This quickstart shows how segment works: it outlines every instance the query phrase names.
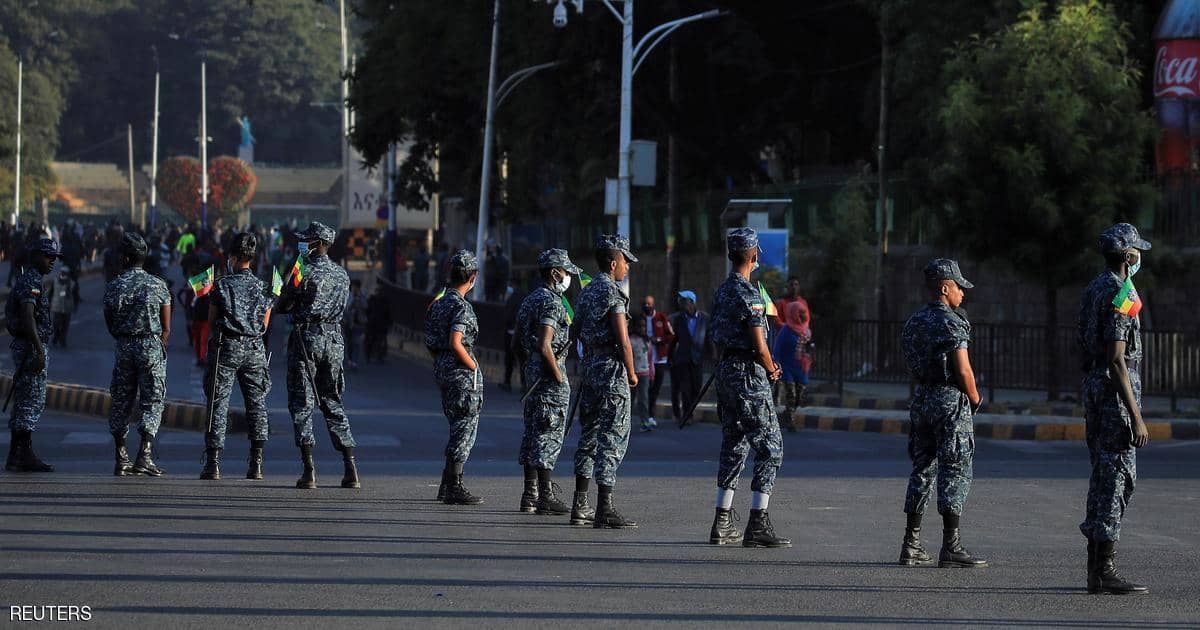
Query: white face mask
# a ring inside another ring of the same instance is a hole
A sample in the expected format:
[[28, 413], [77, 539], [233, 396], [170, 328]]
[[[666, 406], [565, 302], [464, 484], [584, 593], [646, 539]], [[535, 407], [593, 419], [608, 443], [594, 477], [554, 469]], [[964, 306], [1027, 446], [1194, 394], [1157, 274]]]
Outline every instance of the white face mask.
[[560, 293], [564, 293], [568, 290], [571, 285], [572, 280], [572, 276], [569, 274], [565, 274], [563, 278], [557, 284], [556, 288]]

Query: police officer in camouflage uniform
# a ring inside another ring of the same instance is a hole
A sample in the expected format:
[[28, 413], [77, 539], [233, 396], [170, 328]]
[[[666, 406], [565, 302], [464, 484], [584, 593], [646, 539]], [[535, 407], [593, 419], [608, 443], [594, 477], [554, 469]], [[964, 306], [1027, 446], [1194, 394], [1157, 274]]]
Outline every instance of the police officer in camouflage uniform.
[[1148, 587], [1123, 580], [1115, 567], [1115, 546], [1120, 534], [1121, 520], [1135, 487], [1136, 479], [1135, 449], [1148, 445], [1149, 435], [1141, 414], [1141, 382], [1138, 368], [1143, 355], [1139, 315], [1119, 312], [1114, 300], [1124, 283], [1141, 269], [1143, 253], [1152, 247], [1131, 224], [1120, 223], [1104, 231], [1098, 240], [1107, 268], [1087, 286], [1082, 296], [1078, 325], [1078, 337], [1084, 364], [1083, 395], [1086, 423], [1086, 438], [1092, 466], [1085, 517], [1079, 528], [1088, 541], [1088, 567], [1087, 588], [1089, 593], [1138, 594], [1148, 593]]
[[901, 345], [908, 367], [917, 384], [910, 408], [909, 453], [913, 465], [904, 506], [907, 522], [899, 563], [910, 567], [933, 562], [920, 543], [921, 519], [929, 500], [935, 478], [937, 482], [937, 508], [943, 519], [943, 543], [939, 556], [939, 567], [986, 567], [987, 561], [973, 556], [960, 544], [959, 523], [972, 479], [974, 442], [973, 415], [982, 404], [969, 359], [970, 325], [961, 309], [966, 290], [975, 286], [964, 278], [957, 263], [949, 259], [933, 259], [923, 268], [923, 275], [933, 301], [909, 318], [902, 330]]
[[[621, 515], [613, 504], [612, 495], [616, 471], [624, 457], [628, 446], [631, 415], [631, 390], [638, 383], [628, 331], [628, 297], [618, 284], [625, 281], [631, 263], [637, 262], [627, 238], [621, 235], [600, 235], [595, 243], [595, 256], [600, 272], [579, 294], [577, 314], [584, 352], [581, 364], [582, 379], [579, 402], [581, 432], [575, 456], [576, 487], [571, 518], [571, 524], [582, 525], [592, 521], [594, 528], [635, 528], [637, 524]], [[597, 482], [598, 500], [594, 513], [587, 501], [588, 484], [594, 473]]]
[[43, 280], [61, 254], [57, 241], [43, 237], [31, 246], [28, 263], [11, 290], [5, 305], [7, 328], [13, 339], [10, 344], [15, 370], [12, 386], [13, 408], [9, 423], [11, 434], [10, 448], [6, 462], [6, 470], [14, 472], [53, 472], [53, 466], [41, 460], [32, 449], [32, 437], [45, 406], [48, 357], [47, 346], [51, 332], [48, 298], [43, 291]]
[[266, 397], [270, 389], [270, 378], [264, 341], [274, 300], [274, 296], [250, 268], [257, 255], [257, 238], [251, 232], [235, 234], [230, 249], [233, 271], [217, 280], [211, 294], [208, 321], [212, 324], [204, 386], [208, 396], [209, 426], [206, 435], [206, 459], [200, 478], [208, 480], [220, 479], [219, 458], [224, 445], [228, 418], [229, 401], [235, 381], [239, 384], [245, 403], [250, 443], [246, 479], [262, 479], [263, 448], [269, 433]]
[[[710, 326], [711, 339], [721, 352], [714, 378], [717, 385], [719, 418], [723, 434], [717, 479], [716, 515], [710, 533], [710, 544], [735, 544], [740, 541], [746, 547], [786, 548], [791, 546], [791, 540], [776, 535], [768, 513], [769, 500], [782, 459], [782, 435], [773, 406], [771, 385], [780, 378], [782, 371], [772, 358], [767, 343], [766, 302], [748, 278], [758, 265], [759, 251], [757, 234], [752, 228], [735, 228], [727, 235], [727, 256], [732, 265], [732, 272], [722, 283], [715, 294]], [[734, 525], [733, 496], [750, 450], [755, 452], [750, 518], [743, 536]]]
[[[123, 476], [134, 473], [160, 477], [166, 472], [152, 460], [153, 444], [161, 422], [165, 399], [167, 347], [170, 331], [171, 297], [165, 282], [142, 269], [148, 250], [147, 244], [138, 233], [130, 232], [123, 235], [120, 245], [123, 272], [108, 283], [103, 300], [105, 320], [109, 331], [115, 340], [115, 359], [110, 390], [112, 398], [109, 427], [115, 442], [115, 476]], [[136, 462], [130, 462], [126, 448], [127, 426], [131, 417], [135, 397], [138, 401], [138, 426], [141, 442]]]
[[344, 468], [342, 488], [361, 488], [354, 452], [356, 444], [341, 401], [345, 385], [343, 367], [345, 350], [341, 326], [343, 312], [348, 300], [350, 280], [346, 271], [329, 258], [328, 251], [336, 236], [333, 229], [319, 222], [312, 222], [306, 229], [296, 233], [296, 239], [309, 245], [299, 279], [294, 267], [284, 284], [284, 288], [275, 308], [276, 313], [291, 313], [293, 328], [288, 340], [288, 369], [287, 373], [288, 407], [294, 423], [295, 442], [301, 453], [303, 471], [296, 483], [297, 488], [311, 489], [316, 487], [315, 468], [312, 452], [315, 442], [312, 418], [316, 406], [322, 410], [334, 449], [342, 453]]
[[472, 351], [479, 332], [479, 325], [472, 306], [465, 297], [475, 285], [478, 269], [477, 257], [465, 250], [460, 250], [448, 259], [448, 282], [443, 295], [430, 304], [424, 323], [425, 345], [434, 359], [435, 378], [441, 393], [442, 407], [449, 425], [449, 437], [445, 450], [445, 463], [437, 499], [451, 505], [478, 505], [484, 501], [471, 493], [463, 484], [463, 469], [475, 442], [483, 399], [482, 373]]
[[524, 366], [525, 382], [532, 384], [524, 404], [524, 431], [518, 461], [524, 468], [524, 490], [520, 502], [520, 511], [548, 515], [568, 514], [572, 510], [557, 497], [551, 475], [562, 447], [571, 387], [566, 376], [565, 359], [569, 349], [571, 320], [564, 304], [564, 294], [571, 284], [571, 277], [580, 273], [580, 268], [573, 264], [564, 249], [550, 249], [541, 253], [538, 262], [543, 284], [524, 299], [518, 310], [514, 340], [525, 357]]

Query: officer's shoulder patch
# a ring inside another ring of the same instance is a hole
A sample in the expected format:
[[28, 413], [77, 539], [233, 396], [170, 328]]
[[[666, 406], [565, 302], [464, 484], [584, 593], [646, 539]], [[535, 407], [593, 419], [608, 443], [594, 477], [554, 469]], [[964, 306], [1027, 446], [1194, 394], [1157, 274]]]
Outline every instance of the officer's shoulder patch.
[[29, 290], [32, 295], [41, 295], [42, 292], [40, 288], [35, 287], [31, 287]]

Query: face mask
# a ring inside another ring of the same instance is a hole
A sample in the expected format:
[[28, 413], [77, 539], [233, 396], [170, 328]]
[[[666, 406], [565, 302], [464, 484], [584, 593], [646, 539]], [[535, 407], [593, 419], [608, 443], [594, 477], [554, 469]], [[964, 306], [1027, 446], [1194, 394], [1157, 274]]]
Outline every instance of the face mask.
[[751, 272], [752, 273], [758, 270], [761, 266], [759, 261], [757, 257], [753, 263], [752, 269]]
[[561, 293], [565, 293], [569, 288], [571, 284], [572, 280], [572, 275], [566, 274], [557, 284], [555, 288]]
[[298, 251], [300, 256], [306, 257], [309, 252], [309, 246], [307, 242], [302, 241], [298, 243]]
[[1142, 260], [1139, 255], [1137, 262], [1129, 266], [1129, 275], [1132, 276], [1136, 274], [1140, 270], [1142, 266]]

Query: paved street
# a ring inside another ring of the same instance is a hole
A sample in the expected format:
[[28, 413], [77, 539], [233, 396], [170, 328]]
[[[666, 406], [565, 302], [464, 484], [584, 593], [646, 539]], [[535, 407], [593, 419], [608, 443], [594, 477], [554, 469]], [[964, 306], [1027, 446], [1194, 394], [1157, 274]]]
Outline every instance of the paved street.
[[[364, 489], [340, 490], [340, 462], [319, 430], [318, 491], [302, 493], [291, 487], [299, 468], [284, 402], [283, 356], [276, 356], [266, 480], [244, 481], [245, 436], [231, 436], [220, 482], [197, 481], [202, 451], [201, 434], [164, 430], [159, 461], [171, 473], [165, 479], [111, 478], [111, 445], [102, 419], [51, 412], [36, 435], [39, 453], [59, 469], [52, 475], [0, 474], [0, 605], [90, 605], [96, 627], [329, 627], [344, 619], [357, 627], [468, 627], [655, 626], [760, 627], [802, 622], [820, 626], [951, 625], [978, 627], [1193, 628], [1200, 625], [1200, 590], [1195, 579], [1200, 553], [1200, 442], [1157, 442], [1139, 454], [1139, 486], [1125, 523], [1119, 559], [1126, 576], [1150, 583], [1152, 595], [1135, 599], [1084, 594], [1084, 542], [1077, 530], [1087, 485], [1087, 453], [1079, 442], [978, 441], [975, 482], [963, 522], [966, 545], [993, 564], [985, 570], [905, 569], [894, 565], [904, 524], [901, 508], [907, 470], [904, 435], [811, 431], [786, 434], [785, 464], [771, 507], [772, 520], [796, 546], [776, 551], [708, 546], [719, 430], [710, 425], [635, 434], [617, 487], [619, 507], [642, 528], [618, 532], [569, 527], [565, 518], [518, 514], [520, 475], [515, 459], [521, 428], [517, 396], [488, 388], [479, 440], [468, 468], [468, 485], [488, 501], [476, 508], [446, 506], [433, 502], [446, 430], [428, 365], [399, 361], [350, 373], [347, 405], [358, 441]], [[51, 379], [106, 385], [112, 357], [96, 308], [98, 280], [85, 281], [85, 304], [73, 330], [72, 349], [54, 355]], [[186, 360], [187, 345], [180, 334], [172, 339], [169, 396], [191, 398], [199, 371]], [[559, 477], [567, 490], [576, 429], [559, 464]], [[925, 545], [935, 551], [941, 536], [933, 517], [925, 529]], [[749, 499], [749, 480], [735, 502], [745, 524]]]

